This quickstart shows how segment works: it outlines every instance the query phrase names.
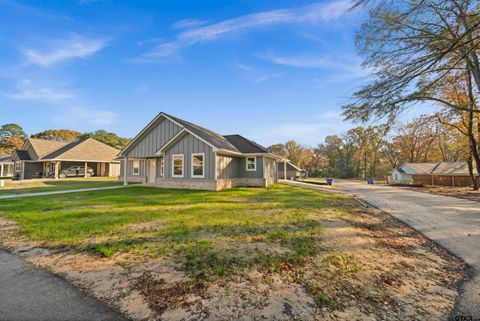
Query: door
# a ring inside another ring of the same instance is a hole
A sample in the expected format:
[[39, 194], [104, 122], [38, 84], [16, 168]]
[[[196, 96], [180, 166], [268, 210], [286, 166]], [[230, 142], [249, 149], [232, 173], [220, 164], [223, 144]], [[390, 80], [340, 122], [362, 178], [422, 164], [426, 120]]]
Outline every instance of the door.
[[155, 183], [156, 175], [156, 160], [154, 159], [150, 159], [149, 162], [148, 183]]

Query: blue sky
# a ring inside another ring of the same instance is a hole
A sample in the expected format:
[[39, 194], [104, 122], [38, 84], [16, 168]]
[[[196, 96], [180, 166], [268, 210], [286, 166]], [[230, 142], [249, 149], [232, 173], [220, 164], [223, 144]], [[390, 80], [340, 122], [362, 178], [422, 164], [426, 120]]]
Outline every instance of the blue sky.
[[292, 138], [312, 146], [323, 141], [326, 135], [345, 132], [352, 124], [342, 122], [340, 106], [362, 82], [367, 74], [360, 66], [361, 60], [354, 51], [354, 35], [361, 22], [359, 12], [346, 12], [350, 5], [350, 0], [310, 1], [262, 0], [218, 1], [141, 1], [121, 2], [94, 0], [65, 1], [22, 1], [0, 0], [0, 124], [12, 122], [21, 124], [29, 134], [52, 128], [66, 128], [81, 131], [105, 129], [131, 138], [162, 110], [224, 134], [240, 133], [265, 145], [282, 142]]

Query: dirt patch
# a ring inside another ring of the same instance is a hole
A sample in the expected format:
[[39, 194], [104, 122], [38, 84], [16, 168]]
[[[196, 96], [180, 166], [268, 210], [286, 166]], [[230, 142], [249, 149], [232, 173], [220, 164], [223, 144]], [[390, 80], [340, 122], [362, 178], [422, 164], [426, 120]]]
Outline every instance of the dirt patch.
[[[322, 231], [320, 240], [323, 250], [295, 266], [283, 263], [272, 269], [255, 267], [242, 270], [217, 280], [191, 279], [174, 257], [164, 257], [155, 259], [127, 254], [116, 255], [112, 258], [102, 258], [87, 252], [75, 253], [66, 249], [48, 249], [19, 236], [17, 224], [0, 218], [0, 241], [31, 262], [61, 275], [74, 284], [135, 320], [390, 320], [445, 320], [452, 309], [458, 294], [458, 285], [465, 277], [464, 264], [445, 250], [387, 214], [374, 209], [352, 208], [353, 215], [346, 216], [334, 211], [325, 211], [321, 223]], [[218, 249], [243, 257], [256, 253], [274, 253], [280, 256], [290, 251], [279, 244], [256, 239], [244, 239], [237, 243], [227, 240]], [[139, 231], [161, 228], [162, 221], [147, 222], [125, 226], [129, 230]]]
[[418, 192], [422, 192], [427, 193], [439, 195], [464, 199], [473, 201], [480, 202], [480, 191], [475, 191], [470, 187], [456, 187], [434, 186], [424, 186], [422, 187], [401, 187], [407, 189]]

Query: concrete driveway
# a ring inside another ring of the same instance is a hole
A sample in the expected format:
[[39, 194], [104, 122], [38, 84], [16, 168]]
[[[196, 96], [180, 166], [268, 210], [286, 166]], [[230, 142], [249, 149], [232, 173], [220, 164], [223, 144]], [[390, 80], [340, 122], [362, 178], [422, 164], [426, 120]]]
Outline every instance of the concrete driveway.
[[476, 319], [480, 319], [480, 203], [466, 200], [430, 194], [379, 185], [368, 185], [363, 182], [343, 180], [335, 180], [334, 189], [352, 193], [362, 198], [369, 203], [391, 214], [411, 226], [467, 262], [473, 269], [472, 278], [463, 285], [462, 293], [453, 315], [471, 315]]
[[36, 268], [25, 262], [21, 257], [11, 254], [0, 248], [0, 321], [13, 321], [82, 321], [86, 320], [105, 321], [126, 321], [126, 319], [111, 310], [100, 302], [85, 295], [61, 278], [41, 269]]

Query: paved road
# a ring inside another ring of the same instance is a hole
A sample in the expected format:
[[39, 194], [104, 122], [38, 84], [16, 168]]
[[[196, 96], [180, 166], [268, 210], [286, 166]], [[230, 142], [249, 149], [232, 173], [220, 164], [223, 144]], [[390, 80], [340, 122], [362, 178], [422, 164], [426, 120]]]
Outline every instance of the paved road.
[[6, 199], [21, 198], [38, 196], [53, 195], [64, 194], [75, 193], [92, 191], [105, 190], [123, 188], [125, 188], [125, 186], [121, 185], [117, 186], [100, 187], [90, 188], [77, 189], [69, 190], [61, 190], [57, 191], [41, 192], [28, 193], [20, 194], [0, 195], [0, 199]]
[[335, 189], [345, 191], [361, 197], [370, 204], [387, 212], [413, 227], [429, 238], [435, 241], [468, 263], [473, 269], [472, 278], [464, 284], [461, 297], [456, 307], [455, 314], [473, 315], [475, 319], [480, 319], [480, 203], [466, 200], [448, 197], [377, 185], [368, 185], [362, 182], [342, 180], [335, 180]]
[[7, 321], [61, 321], [82, 321], [86, 320], [97, 321], [116, 321], [125, 320], [100, 302], [83, 294], [63, 279], [43, 270], [35, 268], [27, 263], [21, 258], [0, 248], [0, 321]]

